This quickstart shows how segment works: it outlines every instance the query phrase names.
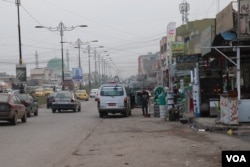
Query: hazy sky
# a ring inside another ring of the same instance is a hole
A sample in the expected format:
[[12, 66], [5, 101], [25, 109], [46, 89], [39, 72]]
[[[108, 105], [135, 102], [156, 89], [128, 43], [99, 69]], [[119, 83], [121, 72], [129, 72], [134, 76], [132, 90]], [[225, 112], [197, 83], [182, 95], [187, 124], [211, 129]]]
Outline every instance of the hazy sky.
[[[61, 58], [60, 34], [58, 31], [54, 32], [44, 29], [34, 28], [38, 25], [50, 27], [57, 27], [61, 21], [67, 27], [75, 26], [84, 24], [89, 26], [85, 28], [77, 28], [72, 31], [64, 31], [64, 42], [64, 51], [68, 50], [70, 59], [70, 68], [78, 67], [78, 51], [75, 45], [69, 43], [74, 43], [79, 39], [86, 45], [81, 45], [81, 63], [84, 73], [88, 73], [87, 41], [97, 40], [100, 42], [94, 43], [89, 43], [91, 47], [105, 46], [97, 49], [101, 56], [111, 55], [110, 56], [123, 77], [137, 74], [137, 62], [138, 56], [152, 52], [154, 53], [159, 51], [159, 42], [162, 37], [166, 35], [166, 27], [169, 22], [177, 22], [177, 27], [182, 24], [181, 15], [179, 11], [179, 5], [184, 0], [21, 0], [20, 13], [21, 37], [23, 62], [27, 65], [27, 70], [28, 76], [31, 68], [35, 68], [35, 53], [38, 52], [39, 67], [45, 67], [49, 59], [54, 58]], [[4, 72], [15, 75], [16, 73], [15, 67], [19, 60], [18, 35], [18, 22], [17, 7], [14, 0], [0, 0], [0, 64], [0, 72]], [[222, 9], [232, 1], [230, 0], [186, 0], [190, 4], [189, 19], [190, 21], [207, 18], [214, 18], [217, 12]], [[94, 71], [93, 60], [93, 56], [91, 59], [91, 71]], [[66, 59], [66, 53], [63, 58]]]

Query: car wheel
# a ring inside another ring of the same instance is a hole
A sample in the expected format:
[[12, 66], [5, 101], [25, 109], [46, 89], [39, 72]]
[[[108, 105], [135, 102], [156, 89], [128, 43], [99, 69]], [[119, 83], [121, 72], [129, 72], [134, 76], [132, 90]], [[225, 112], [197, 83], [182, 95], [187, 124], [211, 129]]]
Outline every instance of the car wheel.
[[104, 117], [104, 114], [103, 113], [99, 113], [99, 117], [102, 118]]
[[49, 108], [49, 105], [47, 103], [47, 108]]
[[56, 109], [52, 109], [52, 113], [55, 113], [56, 111]]
[[11, 124], [13, 125], [17, 125], [17, 114], [15, 112], [15, 114], [11, 120]]
[[30, 111], [27, 111], [27, 117], [31, 117]]
[[124, 117], [128, 117], [128, 110], [126, 109], [123, 113]]
[[25, 113], [21, 120], [22, 120], [23, 123], [27, 122], [27, 113]]
[[78, 111], [79, 112], [81, 112], [81, 106], [79, 106]]
[[34, 111], [34, 116], [37, 116], [38, 114], [38, 109], [36, 109], [35, 113]]
[[76, 112], [76, 108], [75, 109], [74, 107], [73, 112]]

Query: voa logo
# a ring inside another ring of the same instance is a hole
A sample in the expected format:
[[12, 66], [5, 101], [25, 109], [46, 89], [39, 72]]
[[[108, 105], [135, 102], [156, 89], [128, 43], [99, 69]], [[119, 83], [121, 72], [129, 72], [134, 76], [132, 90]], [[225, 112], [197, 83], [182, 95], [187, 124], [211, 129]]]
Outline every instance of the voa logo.
[[222, 151], [222, 167], [250, 167], [250, 151]]
[[245, 156], [243, 155], [226, 155], [227, 162], [237, 162], [235, 163], [243, 162], [247, 162]]

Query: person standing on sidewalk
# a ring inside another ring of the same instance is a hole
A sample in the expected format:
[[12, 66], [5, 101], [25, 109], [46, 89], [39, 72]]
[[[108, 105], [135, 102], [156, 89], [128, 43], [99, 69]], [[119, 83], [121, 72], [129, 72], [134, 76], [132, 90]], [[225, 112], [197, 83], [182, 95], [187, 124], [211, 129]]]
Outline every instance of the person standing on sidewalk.
[[146, 116], [148, 115], [148, 106], [149, 98], [149, 94], [144, 87], [141, 94], [141, 101], [142, 109], [142, 113], [145, 117]]

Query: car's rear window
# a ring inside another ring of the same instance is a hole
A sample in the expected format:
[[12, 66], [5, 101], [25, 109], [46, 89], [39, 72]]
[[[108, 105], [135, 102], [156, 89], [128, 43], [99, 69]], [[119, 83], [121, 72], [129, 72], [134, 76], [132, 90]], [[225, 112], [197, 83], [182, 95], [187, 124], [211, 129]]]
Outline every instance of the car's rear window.
[[7, 95], [2, 95], [4, 94], [0, 95], [0, 101], [3, 102], [8, 102], [9, 96]]
[[123, 87], [119, 86], [103, 86], [101, 90], [101, 96], [123, 96], [124, 94]]
[[58, 98], [71, 98], [71, 93], [69, 92], [58, 92], [55, 97]]

